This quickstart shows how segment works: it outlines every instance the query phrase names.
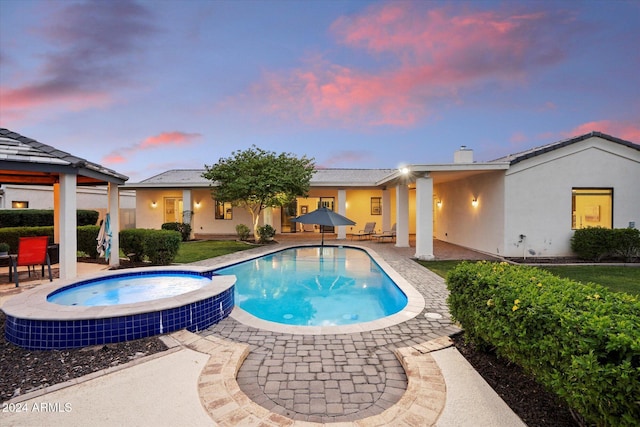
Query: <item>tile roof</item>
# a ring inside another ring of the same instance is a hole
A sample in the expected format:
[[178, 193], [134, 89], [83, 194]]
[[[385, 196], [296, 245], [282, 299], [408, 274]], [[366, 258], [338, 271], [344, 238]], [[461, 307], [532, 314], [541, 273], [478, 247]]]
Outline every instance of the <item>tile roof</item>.
[[58, 149], [4, 128], [0, 128], [0, 160], [3, 169], [11, 169], [11, 164], [30, 164], [30, 171], [36, 171], [42, 168], [42, 172], [50, 172], [52, 167], [57, 167], [56, 171], [65, 168], [71, 169], [74, 174], [91, 177], [97, 179], [102, 179], [107, 182], [117, 182], [124, 183], [129, 177], [97, 164]]
[[[317, 169], [311, 180], [311, 185], [316, 186], [375, 186], [378, 181], [395, 172], [395, 169]], [[211, 182], [202, 176], [206, 169], [177, 169], [175, 170], [169, 170], [139, 182], [140, 183], [127, 184], [126, 188], [144, 188], [177, 187], [191, 186], [192, 187], [208, 187]]]

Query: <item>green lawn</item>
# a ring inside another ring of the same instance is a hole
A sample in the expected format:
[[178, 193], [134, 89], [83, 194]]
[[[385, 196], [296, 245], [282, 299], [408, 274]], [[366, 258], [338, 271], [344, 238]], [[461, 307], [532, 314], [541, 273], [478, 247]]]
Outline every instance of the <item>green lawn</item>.
[[[635, 295], [640, 295], [640, 267], [595, 266], [555, 266], [544, 266], [543, 268], [558, 276], [567, 278], [584, 283], [591, 282], [599, 284], [609, 288], [610, 290], [618, 292], [624, 292]], [[418, 261], [419, 263], [442, 277], [446, 277], [447, 272], [462, 261]]]
[[603, 285], [614, 291], [627, 293], [636, 295], [640, 295], [640, 267], [591, 266], [550, 266], [543, 268], [556, 275], [585, 283], [591, 282]]
[[243, 242], [235, 241], [193, 241], [189, 242], [182, 242], [174, 263], [189, 263], [240, 251], [253, 248], [254, 246]]

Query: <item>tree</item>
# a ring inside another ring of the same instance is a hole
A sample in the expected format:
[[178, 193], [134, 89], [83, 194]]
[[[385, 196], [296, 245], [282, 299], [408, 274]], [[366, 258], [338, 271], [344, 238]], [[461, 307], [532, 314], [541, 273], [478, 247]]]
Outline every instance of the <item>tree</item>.
[[278, 154], [260, 149], [255, 146], [243, 151], [234, 151], [230, 157], [221, 159], [215, 164], [211, 166], [205, 165], [206, 172], [201, 176], [213, 182], [212, 197], [219, 202], [229, 202], [234, 206], [242, 207], [251, 213], [253, 221], [253, 236], [258, 240], [258, 225], [261, 211], [267, 207], [282, 207], [292, 202], [298, 197], [307, 197], [310, 186], [310, 181], [315, 169], [314, 159], [305, 157], [299, 158], [290, 153], [284, 153]]

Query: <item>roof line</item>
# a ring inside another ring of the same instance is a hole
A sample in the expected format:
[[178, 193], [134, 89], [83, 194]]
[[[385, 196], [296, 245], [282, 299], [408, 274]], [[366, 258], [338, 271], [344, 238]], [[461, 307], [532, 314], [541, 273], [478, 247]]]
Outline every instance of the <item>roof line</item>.
[[517, 153], [511, 154], [491, 161], [491, 162], [508, 161], [510, 166], [530, 158], [562, 148], [575, 143], [583, 141], [592, 137], [598, 137], [633, 149], [640, 150], [640, 145], [634, 143], [630, 141], [625, 140], [597, 131], [592, 131], [592, 132], [552, 143]]
[[0, 136], [17, 141], [52, 157], [68, 163], [70, 167], [83, 172], [78, 174], [85, 176], [96, 178], [100, 176], [115, 178], [119, 181], [126, 181], [130, 178], [125, 175], [118, 173], [114, 170], [105, 167], [101, 165], [73, 155], [67, 152], [58, 149], [52, 146], [48, 145], [5, 128], [0, 128]]

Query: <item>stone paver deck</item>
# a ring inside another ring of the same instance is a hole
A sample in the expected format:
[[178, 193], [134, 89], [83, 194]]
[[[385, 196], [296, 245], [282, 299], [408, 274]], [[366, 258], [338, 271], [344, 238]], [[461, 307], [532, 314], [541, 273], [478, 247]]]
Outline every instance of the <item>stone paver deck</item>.
[[[395, 425], [433, 426], [444, 405], [445, 397], [444, 379], [429, 352], [451, 346], [449, 336], [460, 331], [451, 321], [446, 304], [447, 291], [443, 279], [411, 260], [414, 248], [396, 248], [393, 243], [358, 242], [353, 245], [368, 247], [375, 251], [398, 273], [424, 296], [425, 310], [412, 319], [381, 329], [354, 333], [310, 335], [265, 330], [241, 323], [232, 316], [193, 337], [177, 337], [181, 342], [185, 340], [190, 347], [210, 353], [211, 358], [200, 380], [200, 394], [204, 405], [214, 420], [221, 425], [284, 425], [340, 423], [344, 425], [387, 425], [393, 420]], [[197, 264], [220, 266], [235, 262], [239, 259], [272, 251], [274, 247], [262, 247], [239, 253], [203, 261]], [[483, 259], [483, 255], [439, 243], [450, 258]], [[292, 239], [277, 248], [304, 242]]]

